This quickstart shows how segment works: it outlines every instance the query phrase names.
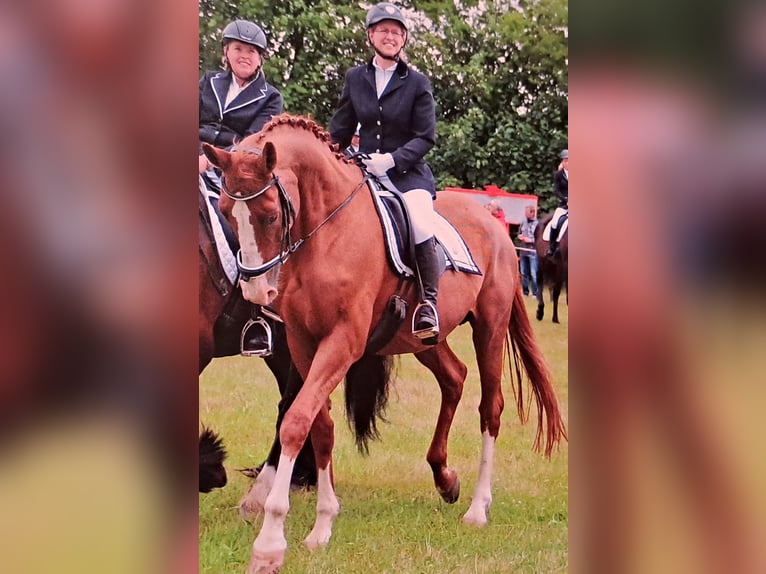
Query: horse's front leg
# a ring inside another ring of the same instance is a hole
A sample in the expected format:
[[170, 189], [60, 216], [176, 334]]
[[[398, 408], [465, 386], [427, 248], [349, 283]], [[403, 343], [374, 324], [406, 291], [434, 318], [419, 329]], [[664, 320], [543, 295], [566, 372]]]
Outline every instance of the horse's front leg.
[[295, 455], [291, 458], [283, 452], [280, 457], [275, 476], [273, 485], [264, 505], [264, 520], [259, 534], [254, 542], [250, 563], [246, 574], [273, 574], [279, 571], [284, 561], [287, 545], [286, 539], [284, 535], [284, 523], [289, 507], [289, 498], [290, 480], [295, 462]]
[[[306, 366], [310, 364], [304, 385], [283, 419], [280, 431], [282, 450], [272, 488], [266, 500], [264, 521], [261, 530], [253, 544], [253, 549], [248, 574], [264, 574], [278, 572], [283, 563], [287, 545], [284, 533], [284, 521], [289, 508], [290, 479], [296, 459], [309, 434], [321, 409], [326, 407], [330, 395], [345, 375], [353, 359], [349, 352], [353, 347], [352, 341], [360, 340], [354, 333], [346, 335], [336, 330], [331, 337], [327, 337], [320, 344], [313, 359], [298, 352], [301, 347], [298, 341], [290, 341], [290, 347], [295, 350], [294, 358], [300, 372], [306, 372]], [[318, 517], [317, 522], [320, 526], [315, 540], [325, 544], [330, 539], [332, 520], [326, 520], [332, 513], [332, 484], [330, 458], [321, 454], [328, 450], [326, 446], [315, 451], [319, 473], [318, 491], [323, 518]], [[327, 420], [321, 417], [317, 429], [317, 436]], [[330, 440], [329, 447], [331, 453], [332, 444]]]
[[304, 541], [305, 546], [312, 550], [329, 543], [332, 533], [333, 522], [339, 513], [340, 506], [334, 491], [334, 479], [332, 473], [332, 452], [334, 445], [334, 424], [329, 414], [329, 402], [320, 410], [315, 419], [311, 431], [311, 438], [317, 463], [318, 476], [316, 516], [316, 522], [311, 532]]

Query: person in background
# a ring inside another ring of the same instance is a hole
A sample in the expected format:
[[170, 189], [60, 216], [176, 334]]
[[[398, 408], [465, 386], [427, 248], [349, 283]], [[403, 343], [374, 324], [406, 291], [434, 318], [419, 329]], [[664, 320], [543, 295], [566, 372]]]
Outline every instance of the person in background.
[[[216, 197], [220, 195], [220, 175], [211, 165], [202, 151], [202, 143], [206, 142], [217, 147], [230, 148], [245, 137], [259, 131], [272, 117], [281, 113], [283, 109], [283, 99], [279, 91], [266, 82], [262, 67], [267, 49], [266, 33], [256, 24], [246, 20], [235, 20], [227, 25], [222, 32], [223, 70], [205, 72], [199, 83], [199, 172], [210, 194]], [[241, 350], [242, 355], [266, 357], [272, 353], [272, 330], [268, 319], [262, 316], [260, 308], [253, 307], [253, 316], [243, 328]]]
[[490, 200], [486, 205], [486, 207], [493, 217], [495, 217], [507, 230], [507, 224], [504, 210], [503, 210], [496, 200]]
[[408, 28], [401, 10], [391, 2], [382, 2], [372, 6], [367, 13], [365, 25], [367, 41], [375, 53], [370, 61], [347, 71], [340, 101], [329, 130], [333, 141], [345, 150], [359, 124], [359, 151], [370, 155], [364, 161], [368, 173], [377, 177], [383, 186], [402, 193], [412, 221], [416, 262], [422, 285], [421, 300], [413, 314], [412, 333], [426, 345], [438, 344], [439, 322], [436, 303], [442, 265], [437, 255], [434, 231], [437, 223], [433, 203], [435, 196], [435, 179], [423, 156], [434, 146], [436, 134], [435, 104], [429, 79], [406, 63], [402, 53], [408, 37]]
[[560, 153], [560, 162], [558, 169], [554, 175], [554, 182], [553, 191], [558, 200], [558, 205], [553, 215], [548, 250], [546, 255], [551, 256], [556, 252], [557, 246], [557, 240], [560, 228], [568, 215], [568, 150], [566, 149]]
[[524, 295], [529, 295], [531, 290], [532, 296], [536, 297], [538, 289], [537, 278], [538, 261], [535, 249], [535, 231], [538, 225], [537, 210], [536, 205], [530, 204], [525, 207], [525, 217], [520, 226], [518, 235], [518, 239], [521, 245], [520, 256], [520, 268], [522, 279], [522, 287]]
[[359, 127], [357, 124], [357, 128], [352, 137], [350, 145], [346, 148], [344, 153], [346, 157], [352, 157], [359, 152]]

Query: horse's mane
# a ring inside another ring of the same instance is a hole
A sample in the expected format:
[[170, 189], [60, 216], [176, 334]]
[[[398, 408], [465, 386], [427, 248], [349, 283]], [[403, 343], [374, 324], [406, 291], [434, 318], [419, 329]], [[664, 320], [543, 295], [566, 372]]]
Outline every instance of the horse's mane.
[[317, 123], [309, 116], [295, 116], [288, 114], [283, 114], [275, 116], [268, 122], [264, 126], [258, 134], [256, 139], [259, 143], [272, 131], [282, 126], [287, 126], [303, 130], [313, 134], [315, 138], [326, 144], [333, 153], [337, 159], [342, 160], [346, 163], [353, 163], [339, 149], [339, 145], [332, 142], [330, 133]]

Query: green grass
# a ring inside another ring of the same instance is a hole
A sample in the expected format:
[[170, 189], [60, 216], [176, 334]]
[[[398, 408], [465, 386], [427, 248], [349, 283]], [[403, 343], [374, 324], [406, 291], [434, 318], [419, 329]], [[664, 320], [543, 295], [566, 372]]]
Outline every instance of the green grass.
[[[433, 433], [440, 397], [434, 377], [411, 356], [402, 356], [390, 397], [386, 423], [381, 425], [382, 441], [372, 443], [368, 457], [359, 456], [343, 416], [341, 387], [333, 393], [336, 442], [334, 453], [336, 488], [341, 507], [329, 546], [311, 553], [300, 544], [313, 526], [316, 501], [315, 492], [292, 491], [286, 526], [288, 549], [283, 573], [349, 574], [420, 573], [540, 573], [567, 572], [568, 503], [567, 482], [568, 447], [565, 442], [549, 461], [531, 450], [535, 431], [536, 412], [531, 413], [530, 422], [522, 427], [517, 419], [509, 379], [504, 380], [506, 407], [497, 446], [489, 524], [481, 530], [461, 524], [477, 479], [481, 444], [478, 415], [479, 385], [468, 325], [450, 335], [450, 344], [470, 369], [464, 392], [451, 432], [448, 461], [461, 477], [461, 497], [454, 506], [444, 503], [434, 487], [425, 455]], [[223, 435], [228, 451], [229, 485], [200, 498], [200, 573], [244, 573], [249, 558], [251, 546], [260, 526], [260, 518], [248, 524], [238, 516], [237, 505], [250, 481], [233, 469], [262, 463], [272, 440], [278, 393], [274, 380], [261, 360], [238, 357], [214, 360], [200, 379], [200, 420]], [[535, 303], [528, 297], [528, 309], [542, 349], [554, 375], [554, 382], [565, 418], [568, 411], [567, 333], [568, 311], [562, 297], [560, 326], [550, 323], [550, 304], [544, 323], [534, 320]]]

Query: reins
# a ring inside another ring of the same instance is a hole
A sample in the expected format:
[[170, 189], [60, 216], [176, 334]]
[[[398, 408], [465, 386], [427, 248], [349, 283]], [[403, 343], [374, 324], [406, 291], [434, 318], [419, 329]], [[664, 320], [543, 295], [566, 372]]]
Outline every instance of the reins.
[[284, 246], [280, 253], [266, 263], [256, 267], [248, 267], [242, 260], [241, 248], [237, 253], [236, 262], [240, 274], [245, 281], [258, 276], [265, 274], [276, 266], [283, 263], [320, 229], [326, 224], [342, 209], [348, 204], [369, 179], [370, 175], [366, 173], [351, 193], [312, 230], [301, 238], [294, 242], [291, 241], [290, 229], [296, 213], [291, 200], [278, 176], [273, 173], [272, 178], [262, 189], [245, 196], [235, 195], [228, 190], [222, 176], [222, 191], [231, 199], [237, 201], [247, 201], [257, 198], [273, 186], [278, 189], [283, 223], [282, 242]]

